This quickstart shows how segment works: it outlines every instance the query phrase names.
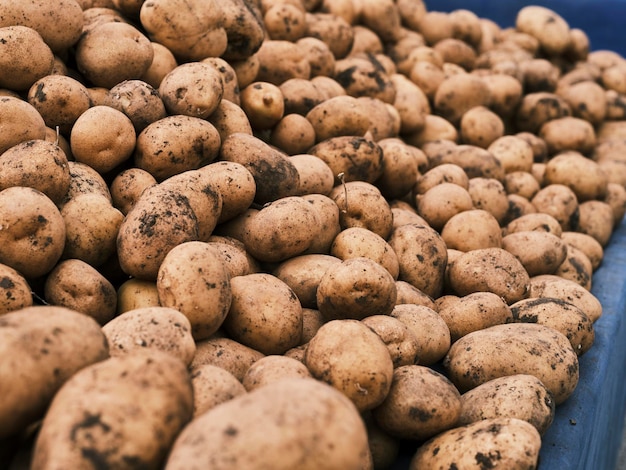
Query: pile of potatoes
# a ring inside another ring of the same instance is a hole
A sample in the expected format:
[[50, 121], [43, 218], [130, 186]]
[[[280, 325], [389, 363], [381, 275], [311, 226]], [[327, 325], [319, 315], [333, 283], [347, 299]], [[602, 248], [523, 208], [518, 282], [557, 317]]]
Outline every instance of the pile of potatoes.
[[558, 407], [575, 391], [579, 377], [578, 358], [594, 345], [594, 325], [603, 308], [590, 289], [605, 248], [626, 211], [626, 60], [612, 50], [593, 51], [584, 31], [569, 26], [558, 13], [535, 5], [519, 10], [515, 26], [504, 28], [465, 9], [446, 13], [428, 9], [423, 0], [0, 0], [0, 303], [0, 458], [12, 469], [393, 469], [402, 453], [410, 453], [410, 469], [537, 468], [541, 441]]

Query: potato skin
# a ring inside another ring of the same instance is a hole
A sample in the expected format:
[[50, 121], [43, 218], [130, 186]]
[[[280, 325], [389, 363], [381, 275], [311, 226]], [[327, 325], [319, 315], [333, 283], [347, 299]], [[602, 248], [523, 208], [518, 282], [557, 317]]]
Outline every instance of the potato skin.
[[42, 417], [53, 396], [70, 376], [86, 366], [103, 360], [109, 357], [108, 344], [99, 324], [91, 317], [64, 307], [54, 306], [29, 306], [0, 316], [0, 347], [4, 358], [0, 368], [0, 387], [3, 399], [0, 405], [0, 437], [5, 438], [15, 435]]
[[[238, 468], [257, 469], [272, 468], [277, 470], [299, 468], [304, 470], [337, 468], [348, 469], [368, 468], [367, 464], [370, 459], [365, 426], [354, 405], [338, 391], [323, 383], [307, 378], [292, 378], [272, 383], [234, 399], [210, 410], [193, 421], [178, 436], [165, 466], [166, 470], [197, 470], [206, 468], [213, 463], [220, 467], [233, 465]], [[300, 405], [306, 401], [306, 408]]]
[[241, 381], [250, 366], [265, 355], [258, 351], [242, 344], [232, 339], [216, 334], [210, 338], [196, 342], [196, 352], [190, 366], [191, 372], [204, 365], [209, 364], [225, 369]]
[[31, 292], [31, 288], [27, 280], [17, 271], [9, 266], [0, 263], [0, 315], [23, 308], [33, 306], [33, 297]]

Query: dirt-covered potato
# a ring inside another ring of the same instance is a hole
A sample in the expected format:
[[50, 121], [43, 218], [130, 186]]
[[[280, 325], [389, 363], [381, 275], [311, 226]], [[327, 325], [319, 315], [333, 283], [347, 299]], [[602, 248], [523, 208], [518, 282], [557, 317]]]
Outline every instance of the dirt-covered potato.
[[452, 183], [457, 184], [467, 190], [469, 186], [469, 178], [463, 169], [458, 165], [450, 163], [444, 163], [429, 169], [418, 177], [413, 187], [413, 191], [415, 195], [424, 193], [433, 187], [442, 183]]
[[236, 276], [250, 274], [254, 272], [260, 272], [261, 268], [259, 262], [246, 251], [245, 246], [240, 240], [226, 236], [212, 235], [208, 238], [207, 242], [217, 249], [228, 272], [231, 278]]
[[432, 166], [430, 167], [446, 163], [456, 164], [462, 168], [470, 179], [480, 177], [494, 179], [501, 181], [504, 179], [504, 170], [501, 163], [490, 151], [477, 146], [466, 144], [461, 144], [454, 146], [447, 147], [447, 151], [434, 155], [430, 162]]
[[515, 124], [519, 132], [526, 132], [538, 134], [542, 126], [546, 123], [554, 119], [571, 116], [572, 112], [570, 106], [563, 98], [552, 92], [536, 92], [526, 94], [522, 97], [521, 101], [515, 113]]
[[464, 252], [482, 248], [502, 247], [502, 232], [498, 220], [488, 211], [481, 209], [469, 209], [456, 214], [449, 218], [441, 229], [441, 235], [448, 248], [459, 250]]
[[472, 199], [473, 207], [484, 210], [489, 213], [501, 224], [504, 220], [509, 210], [508, 196], [503, 183], [498, 179], [491, 177], [485, 177], [477, 176], [469, 180], [468, 191]]
[[532, 148], [529, 143], [517, 136], [511, 135], [507, 135], [499, 138], [492, 142], [487, 148], [500, 162], [506, 174], [517, 171], [530, 172], [534, 161], [534, 154]]
[[545, 213], [538, 212], [534, 213], [526, 214], [514, 219], [505, 226], [503, 231], [503, 235], [511, 234], [516, 232], [525, 231], [530, 231], [534, 230], [547, 232], [561, 238], [563, 231], [559, 222], [559, 221], [549, 214]]
[[539, 379], [534, 376], [526, 374], [516, 374], [509, 376], [504, 376], [488, 381], [465, 393], [461, 397], [461, 413], [457, 424], [464, 425], [485, 419], [496, 418], [516, 418], [524, 420], [535, 426], [540, 435], [543, 435], [553, 422], [555, 414], [555, 404], [550, 392]]
[[434, 111], [454, 124], [458, 124], [465, 112], [477, 106], [488, 106], [490, 98], [489, 89], [486, 83], [479, 77], [475, 75], [462, 73], [453, 75], [444, 79], [438, 87], [434, 97]]
[[206, 57], [201, 61], [214, 66], [221, 75], [224, 89], [222, 99], [230, 101], [235, 104], [240, 105], [241, 103], [241, 95], [240, 97], [241, 90], [238, 82], [236, 73], [232, 65], [221, 57]]
[[591, 262], [594, 271], [600, 266], [604, 257], [604, 249], [601, 243], [591, 235], [585, 233], [573, 231], [562, 232], [561, 237], [562, 241], [575, 247], [585, 253]]
[[[236, 62], [240, 63], [246, 61], [255, 55], [261, 46], [265, 36], [263, 23], [260, 10], [256, 4], [249, 4], [240, 0], [226, 0], [219, 3], [219, 9], [221, 9], [223, 14], [222, 21], [227, 37], [226, 49], [222, 55], [222, 57], [232, 63]], [[218, 19], [220, 15], [215, 15]]]
[[567, 255], [565, 259], [557, 269], [554, 274], [563, 278], [572, 280], [576, 282], [586, 289], [591, 290], [592, 285], [593, 265], [585, 253], [572, 245], [567, 245]]
[[316, 135], [316, 142], [322, 142], [332, 137], [347, 136], [362, 136], [366, 133], [370, 126], [370, 120], [363, 102], [350, 95], [342, 94], [342, 95], [331, 97], [314, 106], [307, 112], [305, 116], [312, 124]]
[[504, 136], [504, 123], [499, 116], [484, 105], [480, 105], [469, 109], [463, 114], [460, 120], [460, 138], [463, 143], [480, 147], [487, 148], [495, 141]]
[[441, 230], [452, 217], [465, 211], [471, 210], [474, 207], [471, 196], [466, 188], [454, 183], [443, 182], [432, 187], [423, 193], [416, 196], [416, 201], [417, 213], [428, 222], [429, 225], [436, 230]]
[[122, 214], [126, 215], [146, 188], [157, 183], [156, 179], [147, 171], [137, 167], [133, 167], [124, 170], [117, 174], [113, 179], [109, 187], [111, 198], [111, 202], [115, 208], [119, 210]]
[[530, 298], [557, 298], [574, 305], [578, 307], [594, 322], [602, 315], [603, 308], [598, 298], [578, 283], [573, 280], [564, 278], [556, 275], [542, 275], [531, 278], [530, 287]]
[[138, 134], [149, 124], [165, 117], [167, 114], [164, 104], [157, 90], [149, 84], [144, 81], [137, 79], [132, 80], [126, 80], [114, 86], [109, 90], [110, 106], [124, 113], [132, 122], [136, 132]]
[[393, 278], [397, 279], [399, 272], [399, 264], [395, 253], [385, 239], [373, 232], [363, 227], [352, 227], [341, 231], [335, 238], [331, 246], [330, 254], [342, 260], [360, 257], [364, 257], [372, 259], [389, 271]]
[[214, 125], [218, 132], [222, 141], [231, 134], [238, 132], [249, 134], [253, 133], [250, 123], [247, 116], [241, 107], [237, 104], [227, 99], [222, 99], [216, 109], [207, 119], [208, 122]]
[[[67, 308], [55, 306], [29, 306], [0, 316], [0, 332], [2, 339], [0, 346], [4, 359], [0, 368], [1, 383], [7, 386], [0, 408], [0, 437], [5, 438], [18, 435], [30, 425], [42, 418], [52, 398], [66, 381], [75, 373], [89, 365], [106, 359], [109, 355], [107, 341], [99, 325], [93, 318]], [[42, 355], [42, 350], [48, 352]]]
[[541, 446], [541, 436], [533, 425], [522, 419], [501, 417], [484, 419], [464, 426], [458, 426], [442, 433], [418, 448], [410, 463], [410, 470], [417, 470], [423, 468], [450, 468], [479, 469], [485, 466], [501, 465], [512, 470], [520, 470], [528, 468], [536, 468], [539, 461], [539, 453]]
[[375, 182], [375, 184], [386, 198], [390, 200], [403, 197], [411, 192], [417, 179], [420, 178], [420, 171], [426, 171], [428, 163], [427, 158], [423, 151], [417, 147], [409, 145], [404, 142], [399, 138], [388, 138], [377, 141], [383, 153], [383, 170], [382, 174]]
[[92, 317], [102, 326], [115, 317], [117, 310], [117, 294], [114, 286], [108, 279], [91, 265], [79, 259], [68, 259], [58, 263], [46, 277], [44, 285], [44, 300], [51, 305], [56, 305], [68, 308]]
[[307, 25], [306, 36], [314, 37], [324, 42], [328, 47], [336, 59], [342, 59], [351, 51], [354, 40], [354, 33], [350, 24], [342, 17], [332, 13], [318, 12], [308, 12], [305, 17]]
[[579, 204], [579, 218], [576, 230], [580, 232], [591, 236], [599, 242], [602, 247], [606, 246], [609, 242], [613, 231], [614, 225], [613, 211], [611, 207], [608, 203], [601, 200], [587, 200]]
[[[129, 460], [140, 461], [147, 466], [159, 466], [163, 464], [176, 436], [191, 419], [193, 410], [193, 391], [188, 372], [183, 362], [170, 354], [161, 351], [151, 350], [110, 358], [87, 367], [73, 375], [56, 394], [44, 419], [33, 450], [33, 466], [43, 468], [49, 466], [70, 466], [76, 468], [91, 464], [94, 455], [100, 455], [104, 465], [114, 467], [126, 466]], [[94, 439], [93, 426], [104, 427], [112, 432], [112, 436], [97, 434]], [[130, 412], [134, 416], [132, 421], [127, 420]], [[141, 432], [142, 427], [153, 432]]]
[[270, 143], [289, 155], [304, 154], [315, 144], [315, 131], [311, 123], [304, 116], [293, 113], [284, 115], [276, 124], [271, 131], [270, 138]]
[[378, 335], [359, 320], [346, 319], [329, 321], [323, 325], [309, 342], [305, 351], [304, 362], [314, 378], [329, 384], [341, 392], [351, 400], [359, 411], [371, 410], [381, 404], [389, 392], [393, 377], [393, 363], [386, 345]]
[[196, 369], [208, 364], [225, 369], [241, 381], [247, 369], [255, 362], [266, 355], [254, 349], [244, 345], [232, 339], [219, 335], [215, 335], [205, 340], [196, 341], [196, 352], [190, 366], [190, 372], [192, 375]]
[[515, 22], [515, 26], [518, 31], [529, 34], [538, 40], [543, 51], [550, 55], [557, 55], [563, 53], [569, 47], [570, 39], [568, 23], [557, 13], [548, 8], [540, 6], [533, 5], [524, 7], [518, 11]]
[[306, 51], [298, 47], [296, 43], [285, 40], [277, 40], [265, 39], [256, 53], [259, 63], [259, 67], [256, 80], [270, 83], [276, 86], [280, 86], [284, 82], [289, 79], [298, 78], [309, 79], [311, 74], [311, 66], [305, 55]]
[[527, 323], [511, 323], [488, 327], [468, 334], [453, 343], [444, 360], [444, 366], [450, 379], [462, 393], [497, 377], [522, 373], [532, 375], [538, 378], [552, 394], [557, 406], [562, 403], [572, 394], [578, 383], [579, 375], [578, 357], [569, 340], [564, 334], [546, 325]]
[[592, 80], [586, 80], [580, 82], [562, 86], [561, 88], [557, 88], [557, 93], [567, 101], [575, 117], [584, 119], [595, 125], [599, 124], [604, 120], [607, 113], [607, 99], [605, 95], [605, 91], [600, 84]]
[[395, 87], [389, 76], [379, 62], [375, 62], [366, 58], [354, 56], [350, 56], [343, 59], [337, 60], [335, 64], [335, 69], [333, 77], [346, 91], [349, 96], [360, 97], [367, 96], [373, 98], [377, 98], [386, 103], [394, 103], [396, 95]]
[[65, 222], [59, 210], [52, 200], [36, 189], [20, 186], [15, 186], [0, 191], [0, 218], [4, 229], [0, 231], [0, 262], [13, 268], [27, 279], [37, 278], [51, 271], [62, 256], [66, 234]]
[[[214, 462], [220, 465], [234, 465], [239, 468], [259, 468], [269, 465], [276, 470], [298, 468], [305, 470], [322, 468], [330, 461], [342, 468], [371, 468], [367, 434], [364, 422], [353, 404], [341, 393], [329, 386], [309, 378], [293, 378], [278, 381], [237, 397], [206, 412], [187, 425], [175, 441], [166, 464], [167, 469], [199, 470]], [[305, 407], [301, 406], [304, 400], [310, 404]]]
[[9, 266], [0, 263], [0, 315], [13, 311], [32, 306], [33, 304], [33, 297], [30, 285], [23, 275]]
[[426, 116], [430, 113], [431, 108], [428, 97], [420, 87], [406, 76], [396, 72], [389, 77], [392, 84], [395, 90], [395, 96], [393, 104], [399, 114], [401, 120], [400, 129], [401, 134], [411, 133], [420, 131], [424, 127]]
[[494, 73], [482, 76], [483, 81], [488, 85], [490, 97], [489, 109], [493, 110], [496, 114], [505, 119], [509, 118], [514, 115], [516, 109], [523, 96], [523, 86], [519, 79], [513, 76], [505, 74]]
[[243, 385], [235, 376], [225, 369], [211, 364], [205, 364], [200, 366], [195, 367], [190, 374], [193, 389], [194, 403], [194, 408], [193, 417], [195, 418], [212, 408], [222, 403], [230, 400], [247, 392]]
[[567, 116], [550, 120], [541, 126], [539, 136], [546, 142], [549, 154], [554, 155], [564, 151], [577, 151], [586, 156], [591, 153], [597, 141], [595, 131], [593, 125], [589, 122], [583, 119], [571, 116]]
[[549, 232], [538, 230], [531, 230], [527, 231], [518, 231], [505, 235], [502, 239], [502, 248], [515, 255], [520, 261], [528, 273], [531, 277], [542, 274], [553, 274], [565, 259], [567, 252], [567, 248], [566, 244], [560, 237]]
[[540, 188], [539, 183], [531, 173], [523, 171], [513, 171], [506, 174], [503, 184], [506, 192], [508, 196], [513, 195], [517, 195], [525, 198], [529, 200], [533, 198]]
[[301, 361], [282, 355], [269, 355], [260, 359], [250, 366], [243, 378], [241, 382], [248, 392], [276, 381], [291, 378], [310, 378], [312, 377], [306, 366]]
[[19, 92], [28, 90], [38, 80], [51, 73], [54, 66], [54, 54], [36, 30], [28, 26], [14, 24], [0, 27], [0, 65], [3, 71], [0, 81], [0, 87]]
[[435, 300], [435, 309], [445, 322], [450, 332], [450, 339], [452, 343], [469, 333], [498, 324], [510, 323], [513, 319], [511, 310], [503, 298], [492, 292], [475, 292], [464, 296], [458, 297], [450, 294], [442, 296]]
[[284, 116], [285, 108], [284, 98], [280, 88], [278, 86], [271, 83], [260, 81], [255, 81], [242, 89], [240, 97], [241, 107], [246, 114], [253, 129], [260, 131], [273, 128], [280, 120]]
[[486, 248], [469, 251], [460, 255], [449, 268], [449, 281], [454, 292], [461, 297], [476, 292], [491, 292], [500, 296], [509, 304], [527, 297], [529, 292], [529, 276], [521, 262], [511, 253], [501, 248]]
[[407, 365], [417, 364], [419, 359], [418, 354], [420, 347], [419, 340], [410, 327], [400, 320], [389, 315], [381, 314], [375, 314], [365, 318], [361, 321], [375, 332], [383, 341], [387, 346], [395, 368]]
[[[299, 195], [315, 194], [328, 195], [333, 189], [335, 182], [335, 178], [331, 169], [325, 161], [311, 154], [304, 153], [304, 154], [291, 155], [290, 160], [296, 167], [299, 174], [300, 187], [298, 191]], [[308, 123], [305, 118], [297, 115], [290, 115], [290, 117], [296, 117], [304, 120]]]
[[541, 188], [530, 201], [539, 213], [545, 213], [555, 218], [559, 223], [563, 231], [573, 230], [578, 225], [579, 215], [579, 208], [578, 200], [574, 191], [567, 186], [562, 184], [550, 184]]

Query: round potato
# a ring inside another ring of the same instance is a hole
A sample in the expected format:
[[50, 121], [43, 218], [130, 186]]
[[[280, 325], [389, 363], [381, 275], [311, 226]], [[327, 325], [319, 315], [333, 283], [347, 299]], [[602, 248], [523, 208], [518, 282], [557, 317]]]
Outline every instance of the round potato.
[[248, 392], [276, 381], [288, 378], [310, 378], [312, 377], [308, 369], [301, 361], [281, 355], [269, 355], [260, 359], [250, 366], [241, 382]]
[[0, 315], [13, 311], [32, 306], [33, 304], [33, 297], [30, 285], [23, 275], [9, 266], [0, 263]]
[[157, 183], [156, 180], [148, 171], [135, 167], [124, 170], [117, 174], [111, 183], [109, 188], [113, 206], [125, 215], [127, 214], [145, 189]]
[[46, 133], [46, 125], [44, 120], [35, 107], [20, 98], [13, 96], [0, 96], [0, 155], [8, 149], [22, 142], [39, 139], [45, 139]]
[[4, 72], [0, 78], [0, 87], [16, 91], [27, 91], [38, 80], [51, 73], [54, 65], [54, 54], [36, 30], [30, 27], [21, 25], [0, 26], [0, 66]]
[[530, 277], [542, 274], [553, 274], [566, 258], [567, 252], [567, 247], [565, 242], [558, 236], [545, 231], [535, 230], [530, 231], [518, 231], [508, 234], [502, 238], [502, 243], [501, 247], [516, 256], [520, 261]]
[[229, 372], [241, 381], [245, 373], [252, 364], [264, 356], [264, 354], [254, 349], [244, 345], [232, 339], [219, 335], [215, 335], [205, 340], [200, 340], [196, 342], [196, 352], [189, 368], [192, 375], [199, 368], [205, 365], [212, 365], [223, 369]]
[[247, 115], [252, 128], [259, 131], [273, 128], [284, 116], [285, 108], [284, 98], [280, 88], [272, 83], [259, 81], [255, 81], [241, 90], [240, 101], [241, 99], [241, 107]]
[[434, 97], [434, 109], [438, 114], [454, 124], [458, 124], [465, 112], [477, 106], [488, 106], [490, 98], [489, 88], [486, 83], [479, 77], [475, 75], [462, 73], [454, 75], [444, 79], [438, 87]]
[[352, 227], [341, 231], [335, 238], [331, 246], [330, 254], [342, 260], [363, 257], [369, 258], [383, 266], [392, 276], [394, 280], [398, 278], [399, 272], [399, 264], [396, 254], [386, 240], [379, 235], [367, 229], [360, 227]]
[[109, 92], [111, 106], [127, 115], [131, 121], [135, 129], [137, 135], [149, 124], [165, 117], [167, 114], [164, 104], [156, 89], [144, 81], [136, 79], [134, 80], [126, 80], [112, 87]]
[[538, 212], [550, 215], [558, 221], [563, 231], [568, 231], [574, 229], [578, 225], [579, 215], [579, 208], [578, 200], [574, 191], [567, 186], [562, 184], [550, 184], [541, 188], [531, 200], [531, 202]]
[[449, 218], [441, 230], [441, 235], [448, 248], [466, 252], [476, 249], [487, 248], [498, 248], [502, 246], [502, 235], [500, 225], [495, 217], [488, 211], [481, 209], [470, 209], [456, 214]]
[[417, 213], [428, 222], [431, 227], [436, 230], [441, 231], [448, 221], [453, 217], [463, 212], [471, 210], [474, 206], [468, 190], [454, 183], [444, 182], [432, 187], [416, 197]]
[[193, 417], [196, 418], [216, 406], [246, 393], [246, 390], [242, 383], [230, 372], [220, 367], [209, 364], [205, 364], [200, 366], [195, 367], [190, 374], [194, 398], [194, 410]]
[[420, 346], [417, 337], [409, 326], [400, 320], [389, 315], [374, 314], [365, 318], [361, 321], [374, 331], [383, 341], [387, 346], [395, 368], [407, 365], [413, 365], [418, 363], [418, 353]]
[[580, 308], [594, 322], [598, 320], [602, 314], [603, 308], [598, 298], [578, 283], [573, 280], [564, 278], [556, 275], [542, 275], [531, 278], [530, 285], [530, 298], [557, 298], [574, 305]]
[[117, 311], [118, 315], [130, 310], [146, 307], [159, 306], [158, 290], [154, 281], [148, 281], [132, 278], [123, 282], [117, 289]]

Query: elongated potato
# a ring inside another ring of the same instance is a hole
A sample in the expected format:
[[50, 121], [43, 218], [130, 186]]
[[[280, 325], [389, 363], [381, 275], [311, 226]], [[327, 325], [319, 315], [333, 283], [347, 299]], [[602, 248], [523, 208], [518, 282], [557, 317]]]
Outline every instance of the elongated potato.
[[602, 314], [603, 308], [598, 298], [578, 283], [572, 280], [555, 275], [541, 275], [530, 278], [530, 298], [536, 298], [551, 297], [560, 299], [573, 304], [579, 307], [594, 323]]
[[509, 234], [502, 238], [502, 248], [503, 248], [517, 257], [525, 268], [530, 277], [541, 274], [553, 274], [565, 259], [567, 252], [567, 247], [565, 242], [559, 237], [548, 232], [542, 231], [534, 230], [532, 231], [520, 231]]

